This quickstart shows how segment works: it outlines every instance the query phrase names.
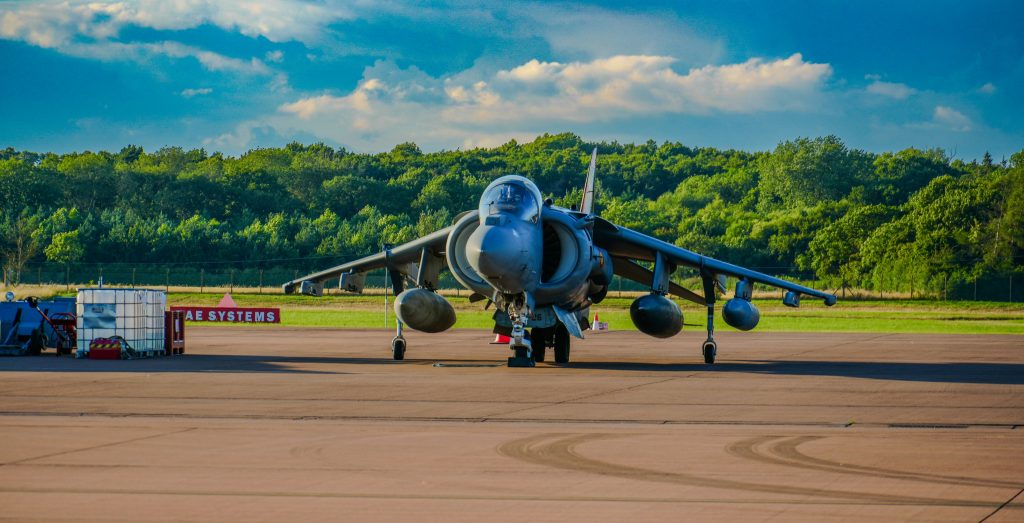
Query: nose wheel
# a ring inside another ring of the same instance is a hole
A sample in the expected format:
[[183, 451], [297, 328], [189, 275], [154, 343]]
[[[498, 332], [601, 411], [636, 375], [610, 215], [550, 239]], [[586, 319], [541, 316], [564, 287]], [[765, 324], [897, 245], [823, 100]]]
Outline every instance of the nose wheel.
[[508, 358], [508, 367], [535, 367], [534, 354], [533, 356], [532, 345], [529, 335], [526, 330], [526, 324], [522, 315], [517, 312], [508, 314], [513, 321], [513, 325], [509, 347], [513, 352], [513, 356]]
[[[526, 345], [509, 347], [513, 350], [514, 357], [508, 357], [508, 367], [535, 367], [535, 363], [530, 346]], [[529, 343], [529, 340], [524, 340], [528, 343]]]

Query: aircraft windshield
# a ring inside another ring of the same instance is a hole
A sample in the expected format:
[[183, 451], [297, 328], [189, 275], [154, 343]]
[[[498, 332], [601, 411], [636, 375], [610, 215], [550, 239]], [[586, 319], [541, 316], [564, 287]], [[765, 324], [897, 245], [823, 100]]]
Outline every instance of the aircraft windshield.
[[504, 183], [492, 187], [484, 196], [481, 201], [481, 212], [490, 215], [501, 213], [507, 213], [512, 214], [524, 220], [533, 220], [539, 215], [540, 209], [539, 204], [529, 190], [520, 184]]

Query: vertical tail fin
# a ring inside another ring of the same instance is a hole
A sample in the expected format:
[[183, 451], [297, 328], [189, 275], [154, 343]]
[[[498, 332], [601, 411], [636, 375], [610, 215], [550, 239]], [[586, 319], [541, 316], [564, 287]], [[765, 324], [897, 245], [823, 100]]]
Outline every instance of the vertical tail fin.
[[595, 147], [592, 153], [592, 157], [589, 166], [586, 182], [584, 187], [582, 200], [581, 202], [580, 211], [588, 215], [593, 214], [595, 194], [595, 176], [596, 170], [597, 148]]

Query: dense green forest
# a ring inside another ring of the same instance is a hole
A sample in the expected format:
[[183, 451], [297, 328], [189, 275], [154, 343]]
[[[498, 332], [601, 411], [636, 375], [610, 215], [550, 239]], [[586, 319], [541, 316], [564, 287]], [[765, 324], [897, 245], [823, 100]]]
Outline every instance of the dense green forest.
[[403, 242], [450, 224], [458, 213], [473, 208], [484, 186], [499, 175], [517, 173], [529, 177], [560, 206], [578, 204], [591, 148], [598, 147], [598, 212], [612, 221], [705, 254], [775, 273], [809, 272], [833, 286], [898, 289], [903, 281], [932, 289], [985, 276], [1024, 272], [1024, 150], [1003, 161], [962, 162], [939, 150], [908, 150], [879, 154], [849, 148], [835, 136], [782, 142], [772, 152], [750, 152], [686, 146], [678, 143], [589, 143], [572, 134], [544, 135], [525, 145], [513, 141], [496, 148], [424, 153], [410, 142], [380, 154], [357, 154], [319, 144], [253, 150], [237, 158], [168, 146], [152, 153], [131, 145], [117, 152], [36, 153], [9, 148], [0, 152], [0, 256], [7, 273], [17, 276], [27, 264], [45, 261], [62, 264], [102, 263], [181, 264], [216, 260], [281, 267], [319, 266], [377, 251], [382, 242]]

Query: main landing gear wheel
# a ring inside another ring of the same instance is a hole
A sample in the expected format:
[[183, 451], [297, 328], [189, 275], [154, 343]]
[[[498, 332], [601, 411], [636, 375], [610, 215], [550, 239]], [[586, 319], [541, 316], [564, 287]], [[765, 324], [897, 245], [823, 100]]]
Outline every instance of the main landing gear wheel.
[[557, 323], [555, 328], [554, 337], [554, 344], [555, 362], [561, 364], [566, 364], [569, 362], [570, 350], [570, 335], [566, 327], [560, 323]]
[[534, 362], [544, 362], [546, 357], [546, 347], [551, 345], [550, 339], [551, 330], [546, 328], [538, 328], [540, 327], [532, 329], [531, 335], [531, 339], [533, 358]]
[[704, 342], [703, 346], [702, 351], [705, 363], [708, 364], [713, 364], [715, 360], [717, 349], [716, 343], [712, 340]]
[[404, 360], [404, 357], [406, 349], [406, 340], [402, 337], [396, 337], [392, 340], [392, 344], [393, 360]]

